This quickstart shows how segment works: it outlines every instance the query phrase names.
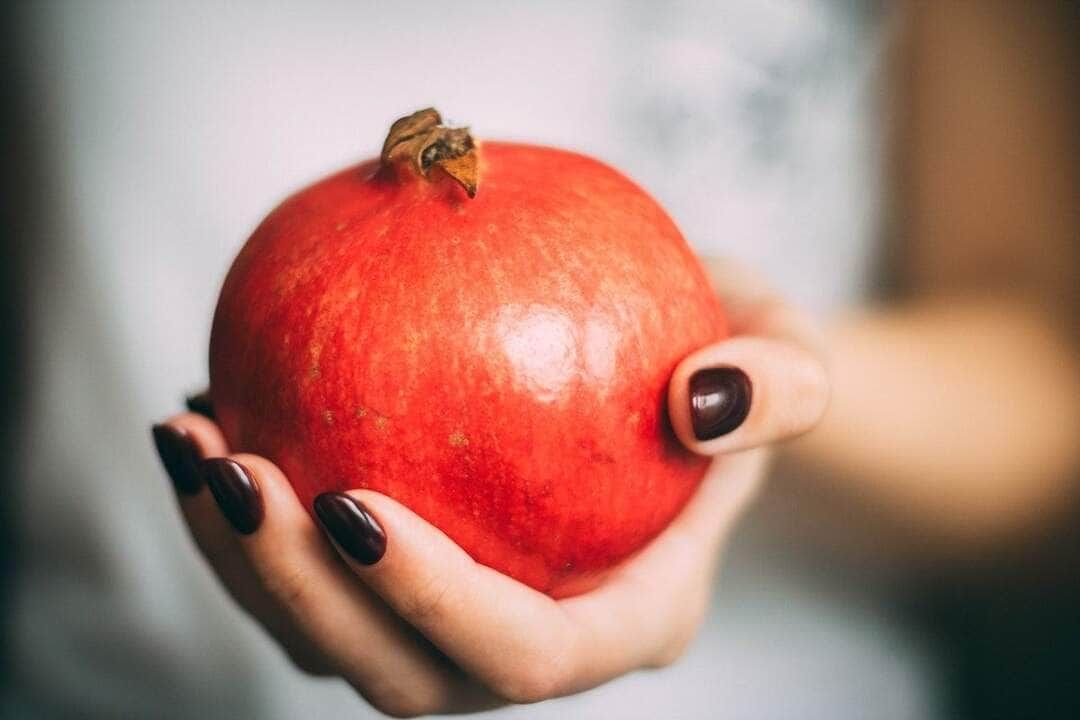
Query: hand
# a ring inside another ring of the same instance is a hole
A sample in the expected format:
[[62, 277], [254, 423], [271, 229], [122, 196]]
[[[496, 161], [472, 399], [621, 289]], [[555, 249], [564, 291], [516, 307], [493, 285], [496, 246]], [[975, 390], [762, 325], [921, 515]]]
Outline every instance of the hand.
[[[476, 711], [507, 703], [527, 703], [582, 691], [636, 669], [661, 667], [676, 660], [694, 637], [708, 606], [717, 557], [728, 532], [753, 496], [763, 476], [767, 445], [808, 430], [823, 412], [828, 390], [818, 337], [807, 319], [766, 292], [750, 275], [726, 270], [717, 282], [736, 336], [694, 353], [678, 366], [670, 383], [670, 413], [677, 436], [694, 452], [717, 456], [691, 502], [666, 531], [609, 576], [599, 589], [558, 602], [476, 562], [441, 532], [389, 497], [363, 489], [333, 497], [334, 512], [365, 532], [334, 542], [311, 520], [280, 470], [267, 459], [249, 454], [232, 454], [215, 422], [195, 412], [178, 415], [153, 430], [164, 465], [177, 486], [180, 506], [195, 542], [234, 599], [269, 630], [299, 667], [311, 673], [340, 675], [380, 711], [397, 716]], [[691, 382], [697, 389], [697, 415], [691, 412]], [[708, 372], [721, 367], [740, 371]]]

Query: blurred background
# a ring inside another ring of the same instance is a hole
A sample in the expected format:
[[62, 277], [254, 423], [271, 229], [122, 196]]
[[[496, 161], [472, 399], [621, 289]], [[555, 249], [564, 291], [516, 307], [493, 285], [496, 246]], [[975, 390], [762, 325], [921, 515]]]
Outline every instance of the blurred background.
[[618, 167], [661, 200], [699, 253], [748, 263], [829, 328], [837, 396], [821, 429], [782, 451], [771, 483], [728, 549], [709, 620], [685, 659], [665, 671], [635, 674], [580, 696], [496, 713], [506, 717], [637, 718], [839, 718], [1080, 717], [1080, 527], [1077, 501], [1080, 375], [1077, 347], [1077, 4], [988, 2], [891, 3], [838, 0], [735, 0], [696, 2], [102, 2], [13, 2], [2, 9], [4, 182], [2, 276], [3, 492], [3, 717], [374, 717], [344, 683], [304, 677], [219, 588], [188, 540], [148, 438], [149, 423], [171, 414], [206, 381], [206, 349], [217, 290], [234, 255], [262, 217], [291, 190], [377, 152], [391, 120], [429, 104], [483, 138], [513, 139], [578, 149]]

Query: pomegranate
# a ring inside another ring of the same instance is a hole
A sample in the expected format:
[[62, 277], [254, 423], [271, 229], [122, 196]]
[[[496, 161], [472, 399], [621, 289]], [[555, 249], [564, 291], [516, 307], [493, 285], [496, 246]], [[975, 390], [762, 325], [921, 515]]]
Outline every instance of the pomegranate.
[[476, 560], [558, 598], [595, 587], [606, 571], [654, 538], [676, 515], [698, 486], [708, 461], [685, 450], [673, 435], [666, 410], [667, 380], [681, 357], [726, 335], [724, 315], [702, 269], [673, 222], [656, 202], [622, 174], [589, 157], [552, 148], [499, 142], [476, 143], [466, 129], [447, 128], [430, 108], [395, 122], [379, 159], [348, 168], [294, 194], [272, 212], [247, 241], [226, 278], [215, 315], [210, 348], [211, 394], [217, 416], [232, 448], [266, 455], [284, 470], [306, 508], [320, 492], [368, 488], [391, 496], [442, 530]]

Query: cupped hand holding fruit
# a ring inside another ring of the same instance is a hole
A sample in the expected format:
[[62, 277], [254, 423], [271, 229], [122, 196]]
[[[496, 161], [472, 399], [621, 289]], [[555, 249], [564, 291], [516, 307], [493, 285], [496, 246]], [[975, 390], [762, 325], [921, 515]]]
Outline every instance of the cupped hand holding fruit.
[[828, 389], [819, 340], [807, 318], [771, 296], [752, 275], [721, 266], [717, 287], [724, 313], [675, 228], [650, 198], [615, 172], [584, 157], [546, 149], [492, 143], [478, 165], [471, 138], [420, 113], [394, 125], [381, 163], [347, 171], [291, 198], [258, 229], [229, 275], [215, 321], [211, 373], [215, 420], [192, 412], [155, 427], [155, 439], [196, 543], [235, 599], [275, 636], [302, 669], [342, 676], [376, 707], [395, 716], [474, 710], [505, 702], [530, 702], [584, 690], [637, 668], [671, 663], [694, 635], [706, 608], [720, 544], [762, 477], [767, 445], [807, 430], [824, 410]]

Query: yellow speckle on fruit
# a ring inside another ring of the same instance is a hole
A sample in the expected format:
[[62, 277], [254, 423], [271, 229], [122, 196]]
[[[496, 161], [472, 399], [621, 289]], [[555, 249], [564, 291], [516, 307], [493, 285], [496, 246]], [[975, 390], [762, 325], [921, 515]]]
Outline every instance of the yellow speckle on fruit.
[[340, 232], [346, 228], [348, 223], [344, 221], [343, 221], [336, 224], [335, 229], [338, 232]]
[[491, 234], [495, 234], [498, 229], [495, 223], [489, 223], [486, 228], [488, 233]]
[[637, 425], [640, 421], [640, 413], [637, 411], [633, 411], [627, 418], [627, 425]]
[[410, 353], [415, 352], [419, 346], [422, 339], [422, 334], [414, 330], [410, 330], [407, 334], [406, 338], [403, 344], [405, 350]]
[[389, 230], [389, 226], [382, 226], [376, 233], [377, 237], [383, 237], [387, 234]]
[[460, 431], [455, 431], [448, 436], [449, 444], [454, 447], [461, 447], [468, 446], [469, 442], [467, 437]]
[[367, 414], [367, 409], [359, 405], [354, 411], [355, 417], [360, 418], [364, 418]]
[[384, 430], [387, 426], [389, 421], [386, 417], [382, 416], [378, 416], [375, 421], [375, 425], [376, 429], [380, 430]]
[[334, 419], [332, 411], [328, 410], [324, 410], [322, 414], [323, 423], [329, 426], [333, 425]]
[[321, 375], [321, 371], [320, 367], [317, 363], [312, 365], [309, 369], [308, 373], [308, 377], [313, 380], [318, 379]]

